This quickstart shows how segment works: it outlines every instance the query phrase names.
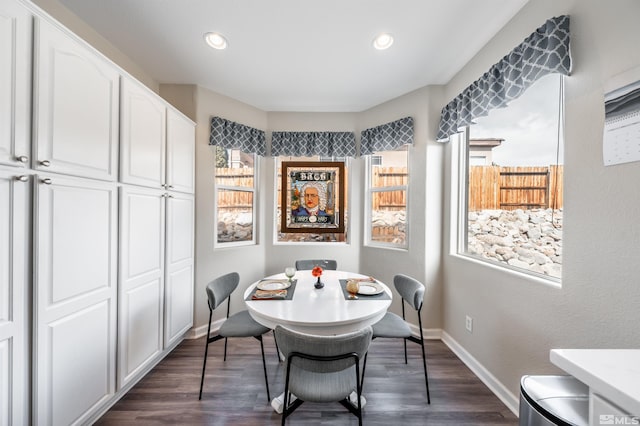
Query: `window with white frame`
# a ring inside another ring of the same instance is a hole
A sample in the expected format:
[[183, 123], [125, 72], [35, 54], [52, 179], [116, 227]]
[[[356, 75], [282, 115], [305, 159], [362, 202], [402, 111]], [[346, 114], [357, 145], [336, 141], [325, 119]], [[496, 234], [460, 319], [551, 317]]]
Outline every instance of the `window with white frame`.
[[476, 124], [469, 126], [460, 149], [460, 210], [458, 252], [523, 272], [548, 278], [557, 281], [561, 278], [562, 268], [563, 188], [563, 76], [553, 73], [538, 80], [524, 94], [504, 108], [493, 110], [488, 116], [476, 119]]
[[407, 196], [408, 191], [408, 144], [393, 151], [380, 152], [367, 157], [366, 225], [366, 245], [386, 247], [406, 248], [408, 243], [408, 235], [407, 231], [408, 221]]
[[217, 247], [256, 244], [256, 230], [255, 226], [256, 210], [256, 154], [248, 154], [236, 149], [227, 149], [214, 145], [215, 159], [216, 163], [215, 176], [217, 231], [216, 243]]

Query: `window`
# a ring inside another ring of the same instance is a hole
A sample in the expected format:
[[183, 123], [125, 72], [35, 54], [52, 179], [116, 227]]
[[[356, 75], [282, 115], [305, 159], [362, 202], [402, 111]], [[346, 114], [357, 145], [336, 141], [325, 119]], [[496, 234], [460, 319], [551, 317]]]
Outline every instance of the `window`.
[[563, 90], [563, 77], [555, 74], [540, 79], [519, 98], [513, 101], [505, 108], [492, 111], [488, 116], [476, 120], [476, 124], [469, 126], [461, 152], [460, 180], [462, 195], [458, 253], [476, 257], [524, 272], [559, 280], [562, 272], [563, 182], [562, 134]]
[[[314, 242], [321, 243], [343, 243], [347, 242], [349, 208], [348, 185], [348, 161], [343, 157], [327, 157], [323, 156], [305, 157], [290, 157], [277, 157], [275, 183], [277, 188], [275, 204], [277, 206], [276, 223], [276, 234], [275, 241], [278, 243], [310, 243]], [[307, 161], [311, 162], [326, 161], [345, 161], [344, 174], [345, 183], [344, 212], [344, 233], [302, 233], [298, 232], [294, 233], [288, 233], [282, 232], [281, 225], [281, 218], [282, 210], [281, 205], [282, 165], [282, 161]]]
[[407, 248], [407, 223], [408, 145], [404, 145], [396, 151], [386, 151], [367, 157], [367, 186], [366, 203], [368, 207], [367, 214], [366, 240], [368, 245], [402, 248]]
[[216, 242], [218, 246], [225, 246], [255, 244], [255, 211], [256, 193], [255, 170], [256, 158], [255, 154], [248, 154], [235, 149], [226, 149], [218, 146], [214, 146], [216, 157], [215, 188], [216, 193], [217, 233]]

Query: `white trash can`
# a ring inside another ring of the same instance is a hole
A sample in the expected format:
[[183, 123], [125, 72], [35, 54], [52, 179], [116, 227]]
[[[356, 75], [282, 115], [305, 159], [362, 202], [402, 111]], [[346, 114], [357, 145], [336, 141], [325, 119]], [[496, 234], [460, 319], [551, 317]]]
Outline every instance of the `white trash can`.
[[531, 376], [527, 375], [522, 377], [519, 414], [519, 426], [588, 426], [589, 406], [589, 391], [586, 385], [571, 376]]

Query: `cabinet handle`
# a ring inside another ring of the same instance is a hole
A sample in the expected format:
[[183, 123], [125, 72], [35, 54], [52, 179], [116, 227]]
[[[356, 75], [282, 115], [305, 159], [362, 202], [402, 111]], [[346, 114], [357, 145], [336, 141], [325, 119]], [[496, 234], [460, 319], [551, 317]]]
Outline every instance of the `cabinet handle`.
[[21, 156], [17, 157], [17, 161], [21, 162], [22, 163], [27, 163], [29, 161], [28, 157], [23, 155], [24, 156]]
[[51, 163], [49, 162], [51, 161], [46, 160], [42, 160], [41, 162], [40, 160], [40, 165], [44, 166], [45, 167], [49, 167]]
[[173, 198], [173, 195], [167, 194], [169, 193], [164, 193], [163, 195], [162, 193], [162, 198]]
[[173, 185], [168, 184], [164, 183], [166, 184], [162, 184], [162, 187], [165, 189], [172, 189], [173, 187]]
[[47, 184], [45, 185], [50, 185], [52, 184], [52, 180], [49, 178], [44, 178], [43, 180], [42, 178], [42, 183]]
[[27, 182], [29, 179], [30, 178], [26, 175], [20, 175], [22, 176], [17, 176], [16, 179], [17, 180], [21, 182]]

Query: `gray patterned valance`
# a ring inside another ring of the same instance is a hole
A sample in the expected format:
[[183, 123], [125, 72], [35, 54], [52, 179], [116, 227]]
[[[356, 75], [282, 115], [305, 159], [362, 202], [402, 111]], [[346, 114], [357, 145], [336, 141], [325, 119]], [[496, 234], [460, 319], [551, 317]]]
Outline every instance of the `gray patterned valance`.
[[510, 101], [517, 98], [538, 79], [550, 73], [569, 75], [571, 69], [569, 16], [564, 16], [550, 18], [543, 26], [539, 28], [499, 62], [492, 66], [483, 76], [468, 87], [442, 110], [437, 140], [444, 143], [462, 127], [472, 124], [474, 119], [488, 115], [490, 110], [506, 106]]
[[372, 128], [367, 129], [361, 132], [361, 155], [369, 155], [375, 152], [388, 151], [394, 150], [406, 144], [413, 144], [413, 117], [406, 117], [401, 119]]
[[356, 147], [355, 136], [353, 132], [272, 132], [271, 156], [314, 156], [337, 157], [356, 157]]
[[265, 132], [261, 130], [218, 117], [213, 117], [211, 122], [210, 145], [215, 145], [230, 149], [238, 149], [246, 153], [255, 153], [261, 156], [266, 156], [266, 145]]

